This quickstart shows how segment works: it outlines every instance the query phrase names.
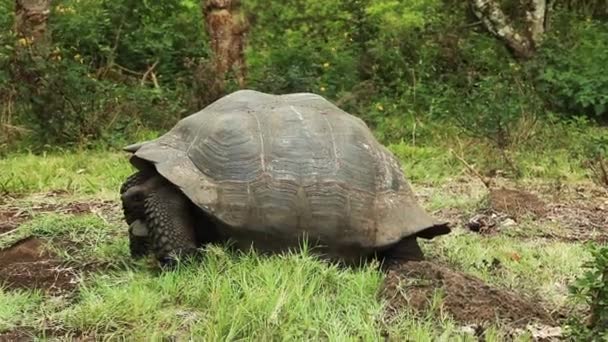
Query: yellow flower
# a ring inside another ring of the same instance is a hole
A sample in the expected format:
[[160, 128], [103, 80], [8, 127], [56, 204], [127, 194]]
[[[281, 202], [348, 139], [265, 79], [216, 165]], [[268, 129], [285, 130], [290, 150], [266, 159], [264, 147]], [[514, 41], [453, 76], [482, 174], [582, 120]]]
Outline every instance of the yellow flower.
[[324, 68], [329, 68], [330, 64], [331, 63], [325, 62], [323, 65]]
[[381, 111], [385, 110], [384, 109], [382, 104], [378, 103], [377, 105], [376, 103], [376, 108]]
[[25, 38], [21, 38], [18, 40], [18, 44], [21, 46], [24, 46], [28, 45], [28, 40]]
[[321, 92], [323, 92], [327, 89], [325, 87], [321, 86], [320, 89]]

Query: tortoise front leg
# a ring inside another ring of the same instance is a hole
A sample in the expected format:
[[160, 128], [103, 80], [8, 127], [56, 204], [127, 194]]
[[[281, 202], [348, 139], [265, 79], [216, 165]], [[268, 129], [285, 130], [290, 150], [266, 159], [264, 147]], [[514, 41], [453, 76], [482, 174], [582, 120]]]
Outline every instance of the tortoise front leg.
[[129, 226], [129, 245], [130, 253], [133, 258], [140, 258], [146, 255], [149, 251], [149, 234], [146, 222], [144, 204], [145, 192], [143, 188], [144, 184], [151, 178], [151, 174], [147, 172], [138, 171], [127, 178], [121, 186], [120, 190], [123, 212], [125, 220]]
[[172, 185], [162, 181], [159, 186], [152, 190], [145, 200], [145, 213], [150, 234], [153, 252], [158, 260], [163, 264], [172, 264], [176, 261], [175, 257], [183, 257], [194, 254], [198, 246], [195, 231], [194, 217], [191, 205], [185, 195]]

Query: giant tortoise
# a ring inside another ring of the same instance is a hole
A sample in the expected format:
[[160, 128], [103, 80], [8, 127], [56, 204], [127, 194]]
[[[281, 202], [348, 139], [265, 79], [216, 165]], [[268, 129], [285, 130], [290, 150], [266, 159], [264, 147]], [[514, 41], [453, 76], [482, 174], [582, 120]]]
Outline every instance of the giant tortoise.
[[270, 252], [276, 252], [299, 247], [304, 240], [319, 254], [330, 259], [350, 263], [374, 257], [393, 260], [421, 256], [416, 236], [429, 239], [450, 232], [449, 224], [433, 218], [418, 204], [396, 157], [377, 141], [363, 121], [339, 108], [321, 96], [309, 93], [273, 95], [251, 90], [240, 90], [221, 98], [204, 109], [181, 120], [167, 133], [154, 140], [128, 146], [124, 149], [131, 153], [130, 162], [138, 171], [126, 180], [120, 190], [126, 220], [129, 226], [130, 249], [132, 257], [141, 257], [151, 252], [163, 263], [174, 263], [177, 257], [191, 254], [207, 243], [232, 241], [232, 246]]

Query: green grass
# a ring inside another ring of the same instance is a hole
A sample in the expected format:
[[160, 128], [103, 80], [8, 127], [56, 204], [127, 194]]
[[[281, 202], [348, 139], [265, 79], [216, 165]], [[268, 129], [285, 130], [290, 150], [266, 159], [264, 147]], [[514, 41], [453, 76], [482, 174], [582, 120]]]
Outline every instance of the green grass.
[[34, 192], [61, 191], [78, 194], [93, 194], [98, 196], [117, 191], [122, 181], [130, 174], [132, 169], [128, 162], [128, 157], [125, 153], [111, 152], [92, 152], [58, 153], [39, 155], [27, 154], [10, 155], [0, 160], [0, 169], [4, 172], [0, 173], [0, 192], [19, 194]]
[[[59, 213], [36, 213], [13, 234], [0, 238], [0, 249], [25, 236], [39, 236], [49, 241], [49, 248], [65, 260], [76, 264], [101, 262], [115, 267], [86, 277], [73, 297], [50, 297], [35, 291], [11, 291], [0, 288], [0, 332], [20, 327], [43, 337], [45, 333], [41, 326], [64, 337], [88, 335], [103, 339], [160, 339], [164, 338], [218, 340], [379, 340], [388, 334], [392, 340], [441, 341], [469, 341], [475, 338], [462, 333], [457, 323], [438, 309], [419, 316], [407, 311], [389, 320], [384, 314], [385, 304], [377, 295], [384, 276], [372, 265], [357, 269], [343, 269], [317, 260], [305, 252], [282, 256], [260, 256], [253, 253], [234, 253], [217, 246], [210, 248], [202, 261], [171, 271], [158, 273], [145, 261], [132, 261], [128, 255], [126, 227], [121, 220], [120, 208], [116, 206], [113, 213], [70, 215]], [[496, 285], [535, 295], [556, 307], [567, 306], [566, 286], [577, 275], [588, 254], [581, 244], [537, 239], [535, 235], [507, 234], [485, 237], [457, 229], [453, 234], [425, 243], [423, 247], [431, 257]], [[114, 152], [80, 152], [36, 156], [31, 154], [11, 155], [0, 161], [0, 191], [24, 196], [9, 202], [27, 211], [38, 203], [52, 201], [117, 199], [117, 188], [132, 171], [125, 154]], [[426, 205], [430, 210], [451, 209], [469, 213], [483, 204], [485, 192], [482, 186], [453, 182], [463, 176], [463, 167], [449, 152], [440, 148], [412, 147], [401, 144], [390, 147], [403, 161], [406, 173], [417, 189], [427, 191]], [[576, 167], [569, 169], [559, 155], [556, 170], [541, 159], [527, 167], [526, 182], [552, 181], [551, 176], [571, 181], [584, 178]], [[506, 331], [498, 324], [485, 331], [486, 341], [499, 341], [506, 338]], [[449, 189], [462, 186], [469, 186], [466, 195]], [[68, 191], [61, 196], [48, 198], [45, 192]], [[441, 305], [441, 294], [437, 293], [434, 306]], [[491, 266], [494, 259], [501, 263], [496, 269]], [[521, 335], [519, 340], [529, 340], [529, 336]], [[531, 227], [542, 231], [548, 227]]]
[[5, 291], [0, 286], [0, 331], [7, 331], [23, 325], [27, 326], [30, 325], [35, 324], [35, 319], [36, 313], [40, 311], [45, 299], [39, 292], [27, 291]]
[[185, 337], [196, 336], [207, 340], [251, 338], [257, 340], [330, 337], [339, 340], [355, 337], [375, 340], [378, 333], [374, 320], [380, 313], [381, 305], [374, 296], [380, 281], [379, 273], [370, 268], [358, 271], [341, 271], [334, 267], [322, 264], [303, 254], [281, 257], [264, 258], [251, 254], [236, 256], [228, 254], [221, 248], [211, 248], [202, 263], [154, 276], [148, 273], [125, 272], [95, 279], [90, 288], [83, 289], [75, 306], [59, 314], [67, 328], [83, 331], [96, 331], [129, 330], [132, 336]]
[[[402, 143], [389, 145], [389, 149], [401, 160], [407, 178], [414, 182], [436, 185], [442, 184], [468, 172], [465, 166], [454, 156], [455, 152], [482, 174], [492, 171], [500, 170], [514, 173], [499, 152], [484, 145], [474, 145], [467, 149], [452, 152], [450, 143], [445, 142], [438, 146], [427, 146], [415, 147]], [[532, 180], [539, 182], [555, 181], [568, 182], [577, 182], [589, 179], [589, 171], [583, 165], [584, 158], [572, 156], [572, 151], [565, 148], [561, 148], [548, 151], [536, 149], [519, 150], [510, 154], [516, 166], [521, 181]]]

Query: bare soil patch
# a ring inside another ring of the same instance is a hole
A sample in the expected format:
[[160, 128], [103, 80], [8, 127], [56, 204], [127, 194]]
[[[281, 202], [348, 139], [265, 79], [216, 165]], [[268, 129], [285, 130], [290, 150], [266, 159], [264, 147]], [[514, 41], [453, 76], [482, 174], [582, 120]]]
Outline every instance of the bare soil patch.
[[58, 295], [68, 293], [74, 290], [78, 283], [78, 274], [75, 269], [66, 265], [44, 248], [44, 241], [36, 238], [27, 238], [0, 252], [0, 283], [10, 289], [40, 289], [52, 295]]
[[16, 329], [0, 333], [0, 342], [9, 341], [29, 341], [34, 340], [34, 336], [29, 332], [25, 330], [17, 329]]
[[542, 217], [547, 211], [545, 203], [536, 195], [532, 193], [522, 190], [505, 188], [504, 187], [497, 189], [492, 189], [489, 194], [489, 202], [492, 209], [498, 212], [503, 213], [516, 220], [524, 217], [530, 215], [537, 217]]
[[487, 202], [473, 213], [451, 208], [443, 208], [434, 214], [453, 223], [458, 222], [472, 231], [487, 235], [499, 233], [501, 230], [513, 227], [517, 229], [520, 223], [531, 220], [540, 228], [541, 234], [534, 233], [529, 236], [576, 242], [595, 241], [601, 243], [608, 243], [608, 190], [591, 183], [580, 183], [569, 185], [558, 183], [550, 183], [517, 185], [507, 179], [500, 179], [499, 186], [488, 191], [480, 184], [456, 182], [445, 185], [438, 189], [428, 188], [418, 189], [421, 194], [420, 199], [424, 202], [435, 192], [449, 193], [451, 197], [460, 196], [467, 198], [482, 198], [480, 192], [487, 194]]
[[513, 292], [488, 285], [478, 278], [459, 272], [429, 261], [412, 261], [401, 265], [388, 273], [380, 294], [389, 302], [389, 314], [402, 311], [408, 308], [412, 308], [416, 311], [423, 312], [429, 309], [432, 296], [436, 290], [442, 291], [444, 297], [440, 309], [443, 313], [448, 313], [458, 322], [465, 325], [471, 324], [481, 326], [491, 323], [500, 322], [515, 328], [525, 327], [531, 324], [538, 323], [546, 325], [556, 325], [555, 321], [543, 306], [537, 302]]
[[605, 189], [589, 187], [579, 187], [572, 189], [564, 189], [554, 196], [555, 200], [548, 205], [548, 211], [544, 218], [547, 222], [558, 223], [566, 228], [568, 232], [553, 232], [549, 237], [573, 241], [588, 241], [592, 240], [597, 242], [604, 243], [608, 243], [608, 193]]

